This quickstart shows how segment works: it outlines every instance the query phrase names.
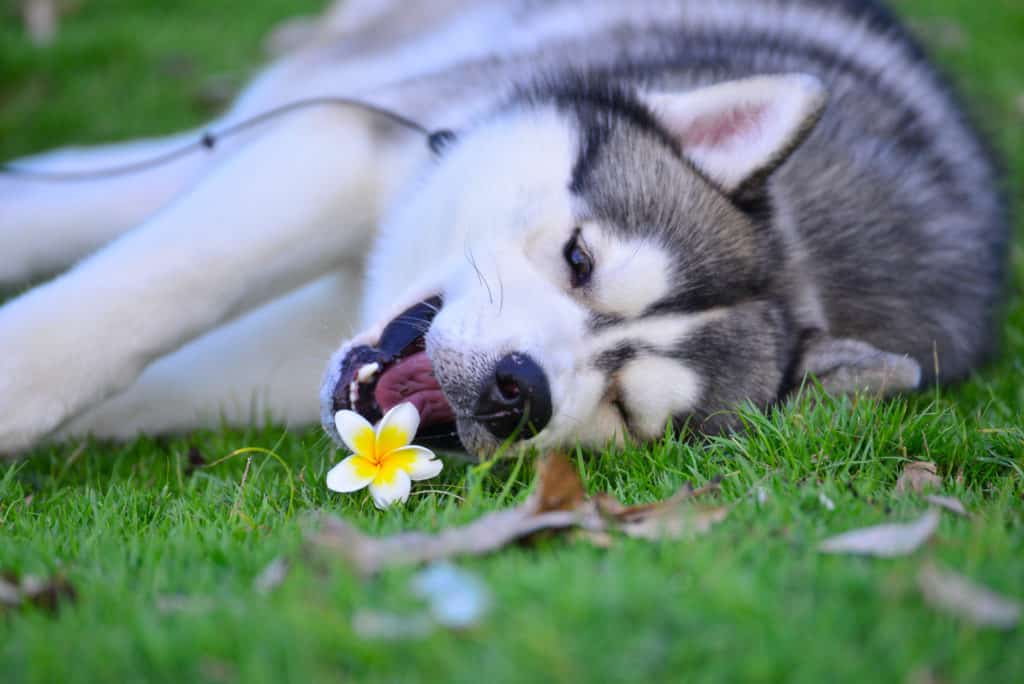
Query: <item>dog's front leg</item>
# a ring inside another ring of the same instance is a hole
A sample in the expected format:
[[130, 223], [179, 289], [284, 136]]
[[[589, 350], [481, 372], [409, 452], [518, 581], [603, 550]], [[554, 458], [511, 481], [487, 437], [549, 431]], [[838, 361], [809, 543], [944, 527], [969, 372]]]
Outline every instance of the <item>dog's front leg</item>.
[[353, 263], [252, 311], [192, 341], [176, 351], [152, 363], [129, 388], [75, 417], [59, 430], [57, 437], [92, 435], [104, 438], [127, 439], [142, 433], [158, 434], [226, 424], [243, 425], [263, 422], [268, 417], [295, 427], [315, 423], [319, 415], [318, 388], [326, 362], [342, 337], [354, 333], [363, 276], [361, 265]]
[[14, 300], [0, 310], [0, 454], [23, 450], [73, 415], [132, 383], [149, 362], [221, 323], [334, 267], [348, 251], [365, 248], [377, 210], [379, 179], [390, 156], [375, 150], [370, 127], [363, 115], [313, 110], [295, 114], [209, 173], [198, 186], [134, 231], [127, 233], [62, 276]]
[[33, 173], [61, 174], [100, 171], [159, 157], [197, 140], [199, 131], [151, 140], [141, 140], [89, 148], [66, 148], [17, 160], [11, 163], [12, 168], [25, 171], [27, 175], [0, 172], [0, 285], [21, 283], [36, 277], [50, 275], [64, 269], [145, 220], [178, 193], [215, 159], [210, 153], [198, 152], [173, 161], [130, 174], [59, 181], [37, 178]]

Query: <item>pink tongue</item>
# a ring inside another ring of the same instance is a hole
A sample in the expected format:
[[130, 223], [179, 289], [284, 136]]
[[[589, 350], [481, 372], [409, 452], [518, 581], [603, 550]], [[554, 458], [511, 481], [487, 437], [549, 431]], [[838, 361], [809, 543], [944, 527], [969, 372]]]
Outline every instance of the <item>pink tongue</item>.
[[375, 398], [383, 413], [400, 403], [408, 401], [414, 404], [420, 415], [422, 426], [454, 421], [454, 414], [443, 394], [433, 372], [430, 360], [426, 353], [421, 351], [400, 360], [381, 374], [375, 390]]

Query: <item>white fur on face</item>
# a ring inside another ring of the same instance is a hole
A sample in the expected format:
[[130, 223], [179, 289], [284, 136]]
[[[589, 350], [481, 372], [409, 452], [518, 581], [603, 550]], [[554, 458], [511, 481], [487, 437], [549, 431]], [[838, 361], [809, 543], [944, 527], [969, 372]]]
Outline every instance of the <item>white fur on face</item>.
[[[681, 342], [716, 313], [650, 317], [623, 324], [597, 334], [588, 327], [593, 311], [635, 317], [670, 292], [672, 258], [655, 240], [625, 236], [591, 221], [580, 225], [578, 201], [569, 190], [580, 135], [560, 114], [550, 109], [511, 113], [464, 134], [420, 183], [386, 223], [371, 258], [367, 322], [379, 327], [390, 316], [432, 292], [443, 294], [444, 306], [432, 323], [427, 339], [428, 352], [447, 360], [464, 358], [468, 383], [489, 373], [485, 366], [514, 351], [531, 356], [546, 372], [552, 395], [553, 419], [532, 442], [540, 447], [577, 442], [592, 445], [621, 440], [627, 429], [612, 402], [616, 395], [627, 405], [636, 437], [658, 436], [673, 415], [692, 409], [701, 388], [695, 373], [674, 359], [643, 356], [628, 363], [616, 377], [593, 366], [595, 355], [623, 341], [640, 340], [646, 345], [666, 350]], [[594, 277], [589, 287], [574, 291], [563, 251], [577, 226], [595, 262]]]
[[[492, 289], [491, 298], [496, 297], [499, 278], [515, 277], [521, 266], [500, 262], [523, 255], [531, 243], [544, 243], [543, 235], [568, 237], [575, 221], [567, 188], [576, 153], [575, 135], [563, 118], [550, 109], [510, 114], [464, 134], [425, 177], [415, 182], [384, 223], [368, 263], [368, 297], [362, 323], [369, 327], [395, 308], [396, 302], [411, 304], [405, 296], [414, 282], [418, 289], [450, 290], [452, 295], [471, 285], [481, 286], [479, 270]], [[555, 266], [539, 257], [536, 267], [548, 271]]]
[[613, 348], [617, 345], [634, 340], [639, 340], [650, 346], [663, 349], [671, 347], [686, 339], [706, 324], [727, 315], [726, 309], [711, 309], [706, 311], [692, 314], [668, 314], [646, 317], [618, 325], [600, 333], [591, 340], [591, 354], [595, 356], [602, 351]]
[[668, 422], [676, 415], [684, 414], [692, 410], [699, 400], [701, 387], [699, 375], [676, 359], [661, 357], [645, 357], [629, 363], [619, 372], [619, 387], [623, 401], [630, 413], [631, 425], [637, 437], [648, 439], [656, 438], [662, 435]]
[[[695, 314], [656, 316], [618, 325], [597, 335], [586, 334], [588, 350], [584, 357], [576, 357], [577, 365], [567, 384], [570, 388], [555, 406], [556, 412], [551, 424], [536, 440], [540, 446], [554, 446], [577, 442], [590, 446], [602, 446], [610, 442], [620, 443], [626, 434], [639, 439], [656, 439], [664, 433], [666, 426], [674, 417], [692, 412], [700, 401], [705, 386], [700, 374], [689, 366], [686, 359], [672, 357], [672, 348], [683, 343], [707, 324], [727, 314], [723, 309]], [[594, 366], [592, 362], [601, 351], [611, 350], [625, 342], [638, 342], [654, 350], [644, 351], [612, 375]], [[629, 414], [628, 427], [614, 404], [617, 399]], [[591, 363], [579, 364], [584, 358]]]
[[636, 316], [669, 293], [672, 270], [672, 261], [668, 252], [651, 240], [640, 238], [624, 238], [599, 225], [588, 225], [583, 228], [582, 235], [584, 241], [593, 254], [597, 267], [588, 293], [591, 307], [597, 312], [624, 316]]

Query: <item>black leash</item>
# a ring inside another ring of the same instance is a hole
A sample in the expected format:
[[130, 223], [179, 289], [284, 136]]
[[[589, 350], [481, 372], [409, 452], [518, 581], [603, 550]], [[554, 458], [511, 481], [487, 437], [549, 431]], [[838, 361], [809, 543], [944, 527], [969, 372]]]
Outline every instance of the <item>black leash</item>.
[[433, 153], [438, 154], [455, 139], [454, 133], [446, 129], [431, 131], [417, 122], [397, 112], [353, 98], [324, 96], [298, 100], [266, 111], [215, 132], [205, 130], [197, 140], [162, 154], [135, 162], [99, 169], [64, 172], [43, 171], [6, 164], [0, 166], [0, 173], [25, 179], [52, 182], [67, 182], [91, 180], [133, 174], [161, 166], [201, 150], [213, 150], [220, 141], [277, 118], [298, 110], [314, 107], [325, 106], [355, 107], [385, 118], [398, 125], [423, 135]]

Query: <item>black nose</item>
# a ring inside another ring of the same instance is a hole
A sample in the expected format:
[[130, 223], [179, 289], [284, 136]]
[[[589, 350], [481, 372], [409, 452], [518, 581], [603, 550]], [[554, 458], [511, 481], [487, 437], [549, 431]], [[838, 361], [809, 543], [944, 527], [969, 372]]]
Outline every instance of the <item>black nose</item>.
[[548, 381], [541, 367], [529, 356], [519, 353], [512, 353], [497, 361], [493, 376], [482, 385], [475, 416], [496, 438], [504, 440], [517, 433], [517, 439], [526, 439], [540, 432], [550, 420], [552, 413], [551, 397]]

